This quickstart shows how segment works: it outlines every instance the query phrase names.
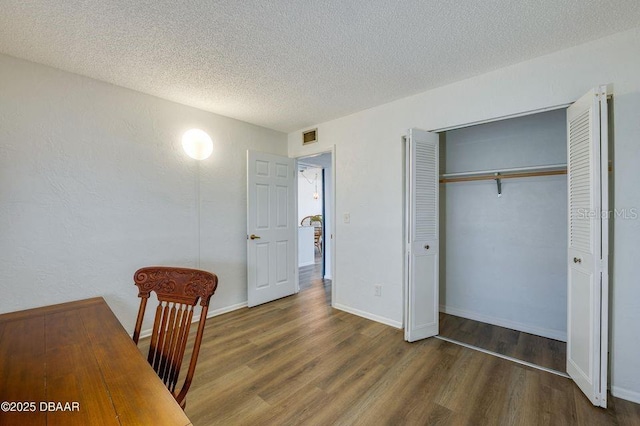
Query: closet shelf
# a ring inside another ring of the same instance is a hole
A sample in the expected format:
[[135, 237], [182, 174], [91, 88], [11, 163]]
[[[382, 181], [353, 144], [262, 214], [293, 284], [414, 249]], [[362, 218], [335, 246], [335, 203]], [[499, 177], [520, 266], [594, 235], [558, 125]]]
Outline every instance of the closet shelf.
[[562, 175], [567, 173], [567, 164], [554, 164], [550, 165], [535, 166], [512, 168], [486, 170], [452, 173], [448, 173], [440, 175], [440, 183], [447, 183], [468, 181], [489, 180], [495, 180], [497, 185], [498, 196], [501, 196], [502, 191], [501, 182], [502, 179], [531, 177], [540, 176]]

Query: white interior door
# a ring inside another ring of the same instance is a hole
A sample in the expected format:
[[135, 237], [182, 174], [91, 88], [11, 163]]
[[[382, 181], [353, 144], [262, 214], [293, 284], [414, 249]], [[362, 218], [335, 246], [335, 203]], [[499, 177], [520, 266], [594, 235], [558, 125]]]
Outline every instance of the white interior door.
[[405, 287], [405, 340], [411, 342], [439, 334], [439, 273], [438, 269], [439, 261], [439, 138], [438, 134], [410, 128], [406, 143], [406, 209], [406, 226], [405, 230], [406, 254]]
[[567, 372], [594, 405], [606, 407], [608, 331], [608, 131], [606, 86], [588, 93], [567, 109], [568, 150], [568, 197], [569, 201], [568, 290], [567, 358]]
[[296, 264], [295, 243], [296, 235], [295, 174], [294, 159], [248, 150], [247, 155], [248, 192], [247, 201], [247, 241], [248, 307], [254, 306], [296, 293]]

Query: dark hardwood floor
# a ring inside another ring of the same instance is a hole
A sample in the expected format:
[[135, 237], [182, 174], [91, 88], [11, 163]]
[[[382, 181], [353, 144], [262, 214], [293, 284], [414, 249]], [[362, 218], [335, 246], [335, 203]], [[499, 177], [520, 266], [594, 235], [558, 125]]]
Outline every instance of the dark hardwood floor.
[[610, 397], [608, 410], [593, 407], [570, 380], [438, 339], [428, 339], [414, 343], [404, 342], [401, 330], [333, 309], [327, 303], [327, 291], [321, 280], [315, 280], [311, 286], [298, 294], [256, 307], [237, 310], [208, 320], [193, 385], [187, 397], [186, 413], [196, 426], [215, 425], [556, 425], [640, 425], [640, 405]]
[[444, 337], [524, 361], [561, 372], [566, 372], [566, 343], [559, 341], [497, 326], [447, 314], [440, 312], [440, 336]]

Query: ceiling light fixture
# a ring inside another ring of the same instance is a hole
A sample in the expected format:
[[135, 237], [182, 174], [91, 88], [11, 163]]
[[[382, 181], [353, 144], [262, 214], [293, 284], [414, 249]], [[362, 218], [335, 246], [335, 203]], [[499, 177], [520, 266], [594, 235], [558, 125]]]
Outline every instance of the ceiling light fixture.
[[308, 178], [304, 173], [305, 170], [299, 170], [300, 173], [309, 184], [315, 184], [315, 190], [313, 194], [313, 199], [319, 199], [318, 186], [318, 173], [315, 173], [315, 176], [313, 181]]
[[182, 146], [185, 152], [192, 158], [198, 160], [203, 160], [208, 158], [213, 153], [213, 145], [212, 140], [207, 133], [199, 129], [191, 129], [184, 133], [182, 140]]

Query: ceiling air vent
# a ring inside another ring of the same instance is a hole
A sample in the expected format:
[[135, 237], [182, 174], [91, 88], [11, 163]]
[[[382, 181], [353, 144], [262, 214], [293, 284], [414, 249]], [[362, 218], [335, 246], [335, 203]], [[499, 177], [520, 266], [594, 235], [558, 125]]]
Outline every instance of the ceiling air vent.
[[302, 133], [302, 144], [305, 145], [317, 142], [318, 138], [317, 137], [317, 128], [315, 129], [309, 130]]

